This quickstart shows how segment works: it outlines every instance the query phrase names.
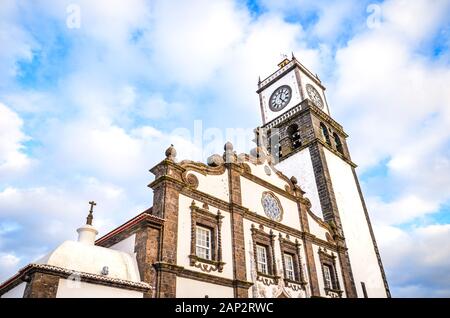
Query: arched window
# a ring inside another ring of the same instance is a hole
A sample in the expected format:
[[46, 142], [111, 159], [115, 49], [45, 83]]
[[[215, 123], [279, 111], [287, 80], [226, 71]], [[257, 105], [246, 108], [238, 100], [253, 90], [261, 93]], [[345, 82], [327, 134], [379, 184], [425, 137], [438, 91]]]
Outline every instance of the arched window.
[[343, 155], [344, 155], [344, 151], [343, 148], [341, 141], [339, 137], [336, 133], [333, 133], [333, 135], [335, 142], [336, 146], [336, 150], [342, 154]]
[[287, 132], [291, 143], [291, 147], [293, 150], [299, 148], [301, 145], [300, 133], [299, 128], [297, 124], [293, 124], [288, 127]]
[[325, 140], [327, 144], [331, 146], [331, 141], [329, 136], [328, 129], [323, 123], [320, 123], [321, 131], [322, 131], [322, 135]]

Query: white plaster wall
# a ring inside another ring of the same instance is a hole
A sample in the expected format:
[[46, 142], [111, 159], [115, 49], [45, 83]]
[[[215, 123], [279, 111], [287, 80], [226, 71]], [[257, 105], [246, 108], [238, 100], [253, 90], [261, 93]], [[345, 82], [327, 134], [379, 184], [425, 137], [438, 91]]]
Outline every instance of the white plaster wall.
[[110, 249], [112, 249], [127, 253], [128, 254], [133, 258], [133, 262], [132, 262], [134, 269], [134, 271], [139, 278], [140, 280], [140, 274], [136, 256], [135, 249], [136, 234], [133, 234], [127, 238], [111, 246]]
[[209, 298], [230, 298], [234, 297], [234, 292], [232, 287], [223, 286], [215, 284], [185, 278], [177, 277], [176, 280], [176, 298], [203, 298], [207, 295]]
[[351, 167], [345, 162], [326, 149], [325, 150], [325, 155], [333, 186], [335, 195], [346, 241], [358, 296], [363, 297], [361, 282], [365, 282], [367, 291], [369, 297], [386, 297], [386, 294], [380, 270], [365, 215], [363, 207], [352, 171]]
[[327, 241], [326, 234], [329, 231], [323, 227], [313, 218], [309, 215], [308, 214], [308, 218], [309, 232], [319, 238], [323, 240]]
[[128, 253], [129, 254], [134, 255], [134, 252], [136, 235], [135, 233], [127, 238], [111, 246], [110, 248], [116, 250]]
[[[253, 224], [258, 227], [258, 224], [244, 218], [244, 229], [245, 251], [246, 267], [247, 281], [253, 282], [255, 285], [249, 289], [249, 298], [271, 298], [278, 297], [282, 291], [289, 296], [293, 298], [304, 298], [310, 296], [309, 285], [306, 285], [306, 291], [294, 291], [290, 288], [286, 288], [283, 281], [284, 273], [281, 257], [282, 257], [279, 241], [279, 236], [280, 232], [272, 229], [275, 236], [276, 236], [274, 248], [275, 252], [275, 256], [278, 274], [281, 278], [278, 285], [265, 286], [262, 282], [256, 281], [256, 265], [254, 264], [253, 243], [251, 233], [251, 225]], [[300, 254], [301, 260], [301, 265], [305, 279], [309, 282], [309, 279], [307, 271], [305, 253], [302, 245]], [[301, 239], [291, 236], [290, 237], [291, 242], [295, 242], [296, 238], [301, 244]], [[269, 233], [270, 229], [266, 227], [265, 228], [266, 233]], [[282, 233], [284, 239], [286, 237], [285, 233]]]
[[208, 175], [206, 176], [202, 174], [195, 171], [189, 171], [188, 174], [192, 174], [196, 176], [199, 182], [197, 190], [208, 194], [220, 199], [229, 202], [228, 174], [228, 170], [224, 170], [226, 171], [221, 175]]
[[307, 148], [282, 161], [276, 165], [277, 169], [290, 178], [292, 176], [296, 176], [299, 185], [305, 193], [305, 197], [311, 201], [311, 211], [316, 215], [322, 217], [322, 212], [317, 188], [310, 154], [309, 148]]
[[[190, 265], [189, 256], [191, 252], [191, 213], [190, 206], [192, 202], [192, 199], [180, 193], [179, 200], [178, 226], [177, 261], [178, 265], [194, 271], [204, 272], [200, 269]], [[222, 258], [225, 263], [222, 273], [215, 271], [210, 272], [209, 274], [221, 277], [233, 279], [232, 256], [232, 243], [230, 215], [228, 212], [220, 210], [222, 215], [223, 215], [221, 231], [222, 237]], [[218, 209], [214, 208], [210, 206], [209, 212], [216, 214]], [[203, 202], [195, 201], [197, 206], [202, 207]]]
[[[261, 200], [263, 192], [270, 190], [244, 177], [241, 177], [241, 189], [242, 205], [247, 208], [251, 211], [268, 218], [265, 213], [262, 205]], [[299, 217], [298, 207], [296, 202], [289, 199], [276, 193], [272, 193], [280, 200], [283, 210], [283, 215], [282, 219], [280, 223], [291, 227], [298, 230], [301, 230], [300, 222]]]
[[[263, 112], [263, 116], [265, 119], [265, 123], [266, 123], [277, 117], [290, 109], [294, 106], [301, 102], [301, 97], [296, 78], [294, 69], [279, 79], [264, 90], [261, 94], [262, 98]], [[278, 88], [283, 85], [290, 85], [292, 92], [292, 96], [290, 101], [288, 105], [280, 111], [276, 112], [272, 112], [269, 107], [269, 101], [272, 93]]]
[[[250, 162], [247, 162], [251, 169], [251, 173], [255, 176], [283, 190], [284, 192], [285, 188], [285, 186], [289, 184], [288, 183], [277, 175], [275, 170], [270, 167], [269, 165], [265, 164], [254, 164]], [[268, 167], [271, 171], [269, 176], [265, 171], [265, 167]]]
[[26, 287], [26, 283], [24, 282], [19, 284], [7, 292], [2, 295], [1, 296], [0, 298], [23, 298], [24, 292]]
[[112, 287], [101, 285], [93, 284], [85, 282], [78, 282], [66, 279], [60, 279], [58, 284], [58, 288], [56, 298], [143, 298], [143, 293], [141, 292]]
[[303, 95], [305, 98], [309, 98], [308, 94], [306, 90], [306, 85], [309, 84], [313, 86], [319, 93], [321, 97], [323, 102], [324, 108], [322, 109], [325, 113], [330, 114], [329, 111], [328, 105], [326, 100], [324, 90], [318, 85], [307, 75], [302, 72], [300, 72], [300, 76], [302, 85]]

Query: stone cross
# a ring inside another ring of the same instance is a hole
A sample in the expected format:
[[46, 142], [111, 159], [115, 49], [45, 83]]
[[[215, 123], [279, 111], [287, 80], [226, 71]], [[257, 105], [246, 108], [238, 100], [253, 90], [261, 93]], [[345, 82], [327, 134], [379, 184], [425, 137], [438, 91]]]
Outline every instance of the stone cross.
[[90, 210], [88, 215], [86, 224], [88, 225], [92, 225], [93, 215], [93, 207], [97, 204], [93, 201], [89, 201], [90, 206]]

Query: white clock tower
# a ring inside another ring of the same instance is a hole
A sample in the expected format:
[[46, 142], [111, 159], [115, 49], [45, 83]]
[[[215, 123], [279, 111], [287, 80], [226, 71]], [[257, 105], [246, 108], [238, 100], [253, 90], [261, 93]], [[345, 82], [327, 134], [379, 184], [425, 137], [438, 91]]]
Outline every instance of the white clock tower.
[[355, 170], [356, 165], [352, 162], [346, 141], [347, 135], [340, 124], [331, 118], [324, 87], [319, 78], [311, 72], [293, 56], [290, 60], [286, 58], [278, 65], [279, 69], [265, 79], [258, 82], [258, 91], [263, 125], [257, 129], [257, 139], [274, 157], [277, 169], [288, 175], [295, 176], [311, 203], [311, 211], [335, 228], [336, 238], [340, 245], [342, 264], [344, 275], [344, 286], [349, 297], [390, 297], [389, 289], [368, 213]]

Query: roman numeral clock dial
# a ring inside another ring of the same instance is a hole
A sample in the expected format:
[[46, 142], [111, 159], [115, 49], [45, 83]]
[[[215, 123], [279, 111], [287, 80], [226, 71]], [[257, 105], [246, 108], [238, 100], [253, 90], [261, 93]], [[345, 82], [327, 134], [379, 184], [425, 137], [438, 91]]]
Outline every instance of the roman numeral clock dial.
[[317, 90], [311, 85], [307, 83], [306, 88], [307, 92], [309, 97], [314, 104], [320, 108], [323, 109], [323, 102], [321, 97]]
[[272, 94], [269, 101], [269, 107], [272, 111], [276, 112], [281, 110], [287, 106], [291, 99], [292, 93], [291, 88], [287, 85], [283, 85], [276, 89]]

